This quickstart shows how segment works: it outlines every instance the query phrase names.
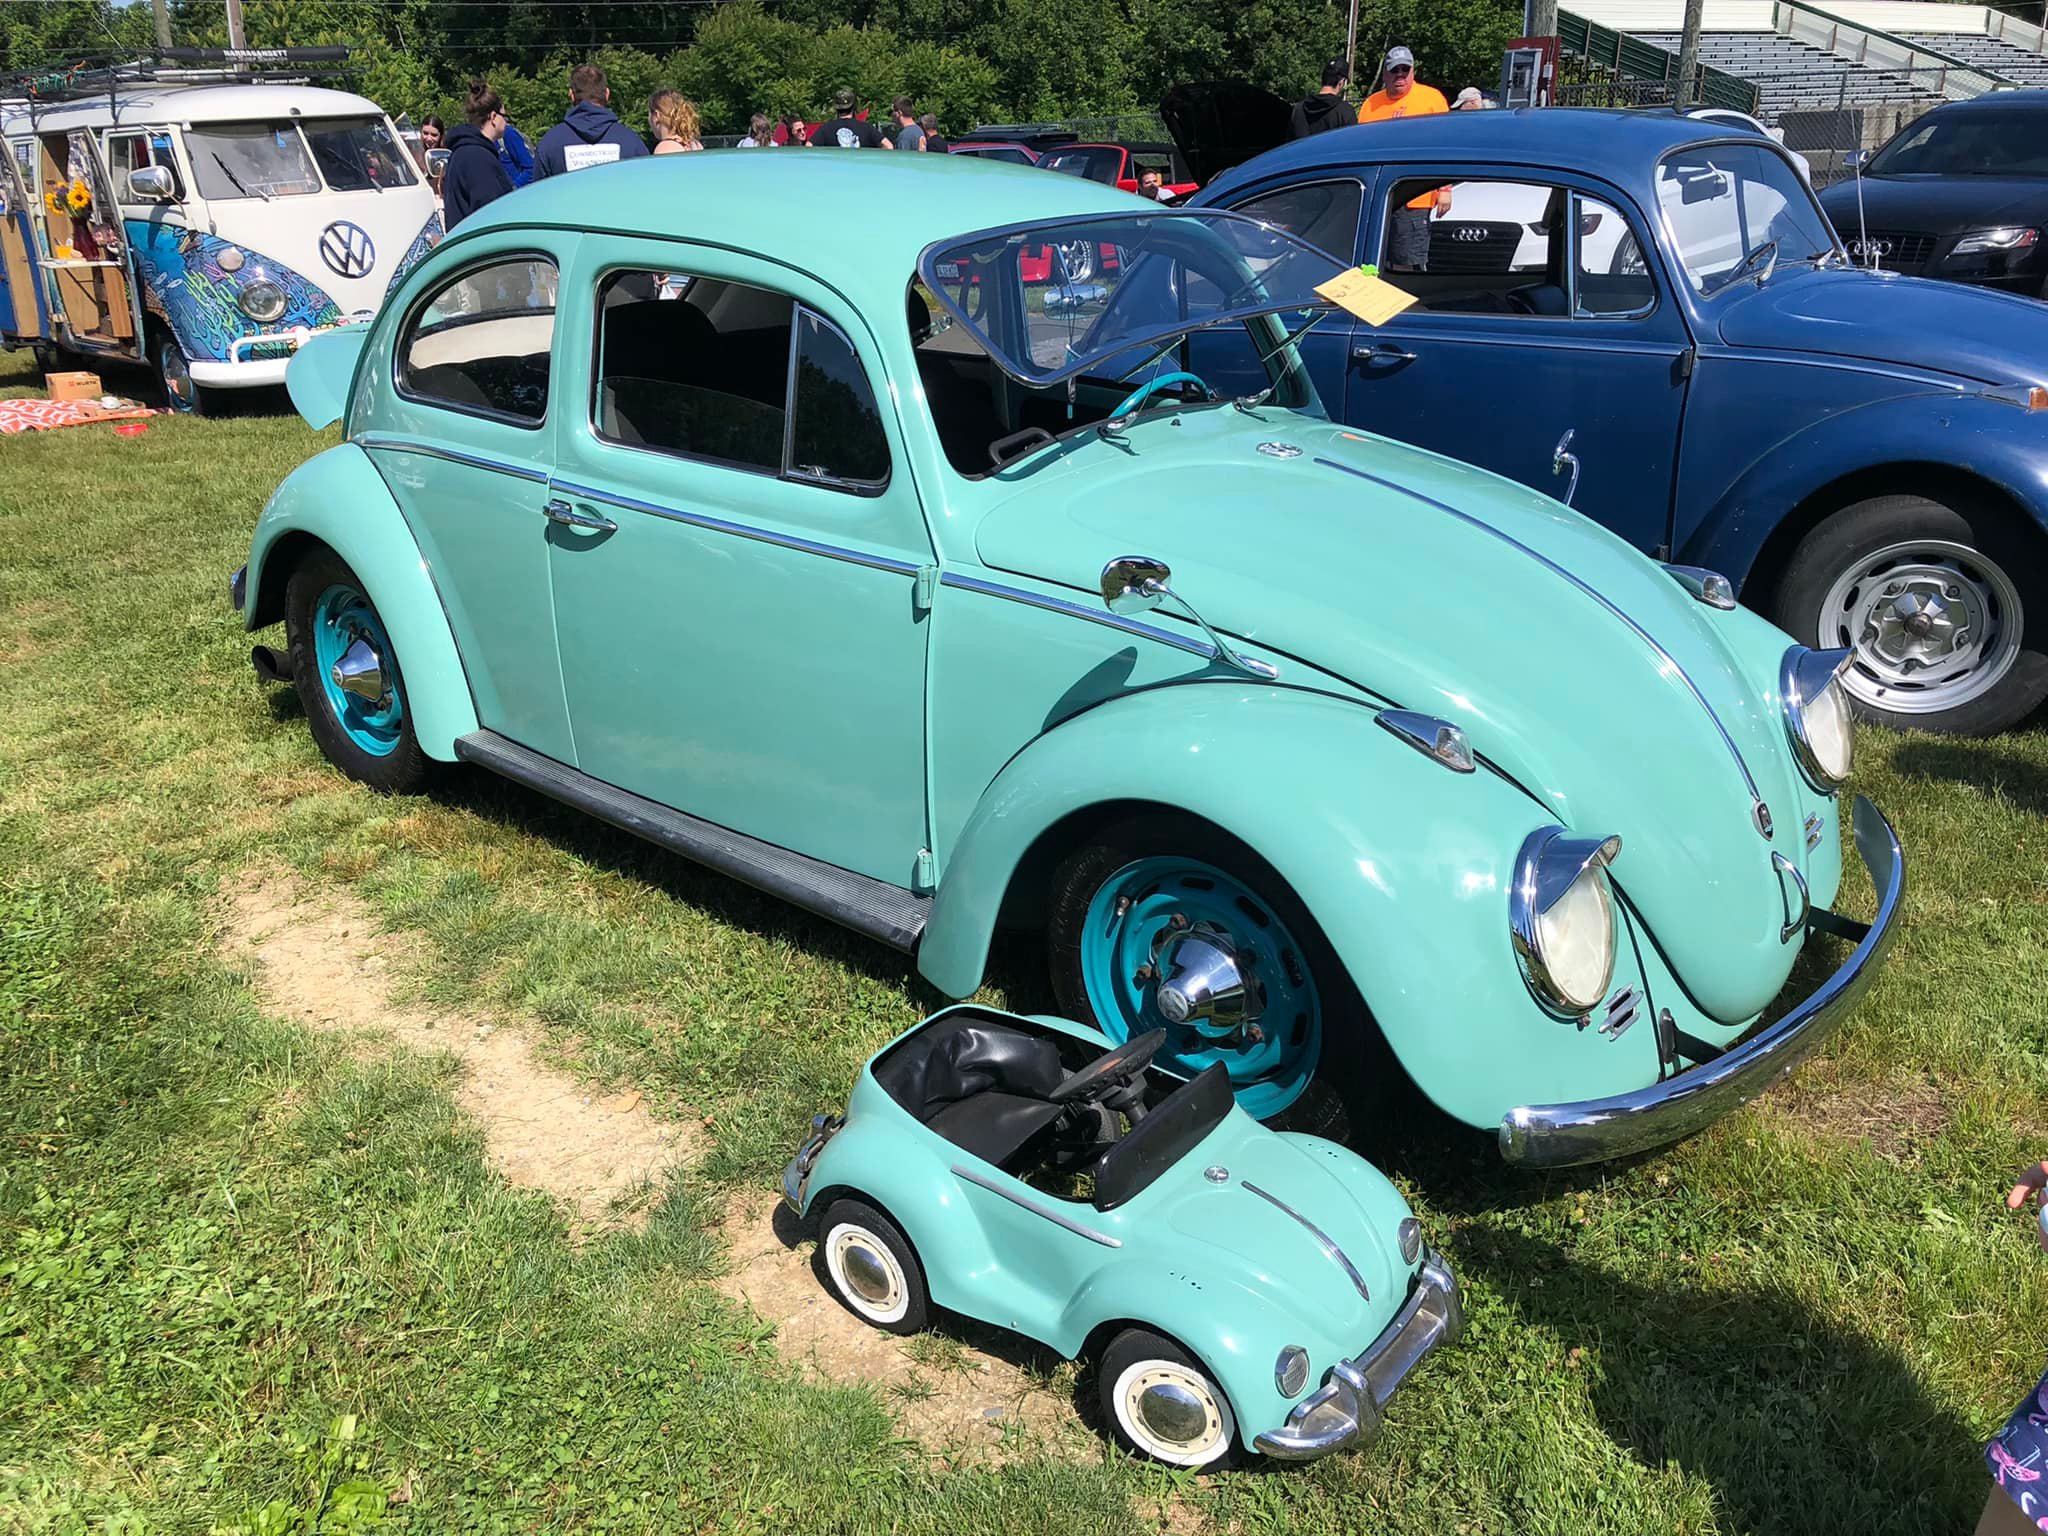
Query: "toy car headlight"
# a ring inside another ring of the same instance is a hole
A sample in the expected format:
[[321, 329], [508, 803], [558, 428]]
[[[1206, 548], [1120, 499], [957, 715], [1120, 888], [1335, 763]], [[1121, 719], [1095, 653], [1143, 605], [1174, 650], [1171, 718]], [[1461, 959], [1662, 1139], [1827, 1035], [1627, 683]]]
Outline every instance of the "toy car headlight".
[[1582, 1014], [1602, 1001], [1612, 978], [1616, 948], [1613, 900], [1606, 869], [1622, 848], [1619, 837], [1589, 838], [1568, 836], [1561, 827], [1550, 826], [1530, 834], [1518, 854], [1510, 899], [1510, 925], [1516, 952], [1532, 990], [1551, 1010], [1572, 1015]]
[[1787, 652], [1781, 665], [1780, 688], [1789, 736], [1801, 767], [1817, 788], [1831, 792], [1848, 779], [1853, 764], [1853, 736], [1850, 704], [1841, 675], [1854, 653], [1847, 650], [1818, 651], [1796, 646]]
[[236, 302], [246, 316], [260, 324], [272, 324], [283, 315], [287, 306], [286, 296], [279, 286], [265, 279], [260, 279], [239, 290]]

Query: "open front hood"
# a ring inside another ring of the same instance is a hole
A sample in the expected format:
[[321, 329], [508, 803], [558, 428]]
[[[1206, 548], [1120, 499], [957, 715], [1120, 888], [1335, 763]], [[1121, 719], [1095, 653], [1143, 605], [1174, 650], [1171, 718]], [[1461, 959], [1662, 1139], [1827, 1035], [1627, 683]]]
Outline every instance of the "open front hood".
[[1205, 187], [1226, 171], [1291, 139], [1291, 103], [1270, 92], [1242, 81], [1227, 80], [1178, 84], [1168, 91], [1160, 104], [1160, 115], [1195, 179]]
[[1742, 292], [1716, 301], [1719, 334], [1731, 346], [1797, 351], [1901, 364], [1994, 384], [2048, 382], [2048, 308], [2037, 301], [1951, 282], [1836, 269], [1783, 271], [1760, 287], [1742, 285]]
[[[1291, 657], [1341, 677], [1397, 706], [1443, 716], [1462, 725], [1474, 747], [1532, 793], [1530, 828], [1552, 819], [1581, 834], [1622, 835], [1614, 875], [1701, 1006], [1726, 1024], [1749, 1019], [1779, 990], [1798, 948], [1779, 941], [1786, 903], [1770, 855], [1807, 862], [1800, 826], [1806, 799], [1770, 679], [1753, 677], [1716, 626], [1758, 621], [1699, 605], [1667, 574], [1602, 528], [1529, 490], [1460, 464], [1282, 410], [1251, 415], [1223, 407], [1148, 416], [1118, 444], [1085, 439], [1062, 457], [1017, 475], [1018, 493], [982, 520], [977, 547], [988, 566], [1060, 583], [1096, 603], [1102, 565], [1121, 554], [1153, 555], [1173, 568], [1173, 586], [1212, 623], [1278, 664], [1284, 685]], [[1775, 837], [1758, 832], [1757, 798], [1771, 808]], [[1300, 448], [1293, 459], [1259, 451], [1262, 441]]]

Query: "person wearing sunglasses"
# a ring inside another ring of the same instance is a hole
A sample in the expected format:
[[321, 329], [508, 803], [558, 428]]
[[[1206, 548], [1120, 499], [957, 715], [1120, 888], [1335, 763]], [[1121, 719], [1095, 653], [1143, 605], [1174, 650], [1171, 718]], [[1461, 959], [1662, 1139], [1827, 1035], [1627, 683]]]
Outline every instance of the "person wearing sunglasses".
[[[1382, 87], [1367, 97], [1358, 110], [1357, 121], [1361, 124], [1391, 121], [1399, 118], [1446, 113], [1450, 107], [1440, 90], [1418, 81], [1413, 53], [1407, 46], [1396, 45], [1385, 56]], [[1451, 208], [1451, 189], [1447, 186], [1426, 191], [1392, 213], [1385, 264], [1392, 271], [1421, 272], [1427, 269], [1430, 218], [1444, 218]]]
[[498, 143], [507, 122], [500, 97], [484, 80], [470, 80], [465, 101], [465, 123], [456, 127], [448, 136], [449, 159], [442, 183], [443, 228], [450, 231], [479, 208], [514, 190], [510, 178], [499, 157]]

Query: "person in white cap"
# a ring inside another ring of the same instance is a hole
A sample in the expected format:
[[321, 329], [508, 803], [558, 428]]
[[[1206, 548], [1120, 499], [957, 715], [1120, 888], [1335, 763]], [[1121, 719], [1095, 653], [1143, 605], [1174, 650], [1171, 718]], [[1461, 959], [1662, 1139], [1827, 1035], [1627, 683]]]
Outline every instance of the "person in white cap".
[[[1417, 81], [1414, 56], [1407, 46], [1394, 46], [1385, 57], [1382, 88], [1365, 99], [1356, 117], [1360, 124], [1448, 112], [1449, 106], [1440, 90]], [[1451, 207], [1451, 188], [1446, 186], [1426, 191], [1392, 213], [1386, 256], [1388, 270], [1420, 272], [1426, 270], [1429, 250], [1429, 219], [1446, 217]]]
[[1468, 86], [1460, 91], [1451, 104], [1451, 111], [1484, 109], [1489, 103], [1478, 87]]

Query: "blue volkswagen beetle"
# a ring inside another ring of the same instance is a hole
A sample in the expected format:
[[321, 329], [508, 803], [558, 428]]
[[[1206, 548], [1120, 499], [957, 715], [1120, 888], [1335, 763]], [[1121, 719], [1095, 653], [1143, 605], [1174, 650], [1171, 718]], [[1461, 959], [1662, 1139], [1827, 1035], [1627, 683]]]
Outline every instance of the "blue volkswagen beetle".
[[[1853, 267], [1795, 164], [1766, 137], [1733, 126], [1664, 114], [1555, 110], [1458, 113], [1341, 130], [1265, 152], [1208, 184], [1196, 204], [1253, 213], [1347, 260], [1373, 264], [1416, 303], [1385, 326], [1325, 321], [1301, 343], [1324, 406], [1337, 418], [1554, 491], [1649, 554], [1726, 574], [1749, 603], [1806, 643], [1856, 652], [1844, 682], [1866, 716], [1897, 726], [1979, 735], [2014, 725], [2048, 697], [2048, 343], [2048, 310], [2022, 299]], [[1195, 338], [1187, 364], [1212, 381], [1251, 378], [1254, 361], [1221, 333]], [[1403, 270], [1388, 258], [1389, 223], [1427, 216], [1427, 258]], [[1220, 138], [1246, 149], [1258, 141], [1224, 124]]]

